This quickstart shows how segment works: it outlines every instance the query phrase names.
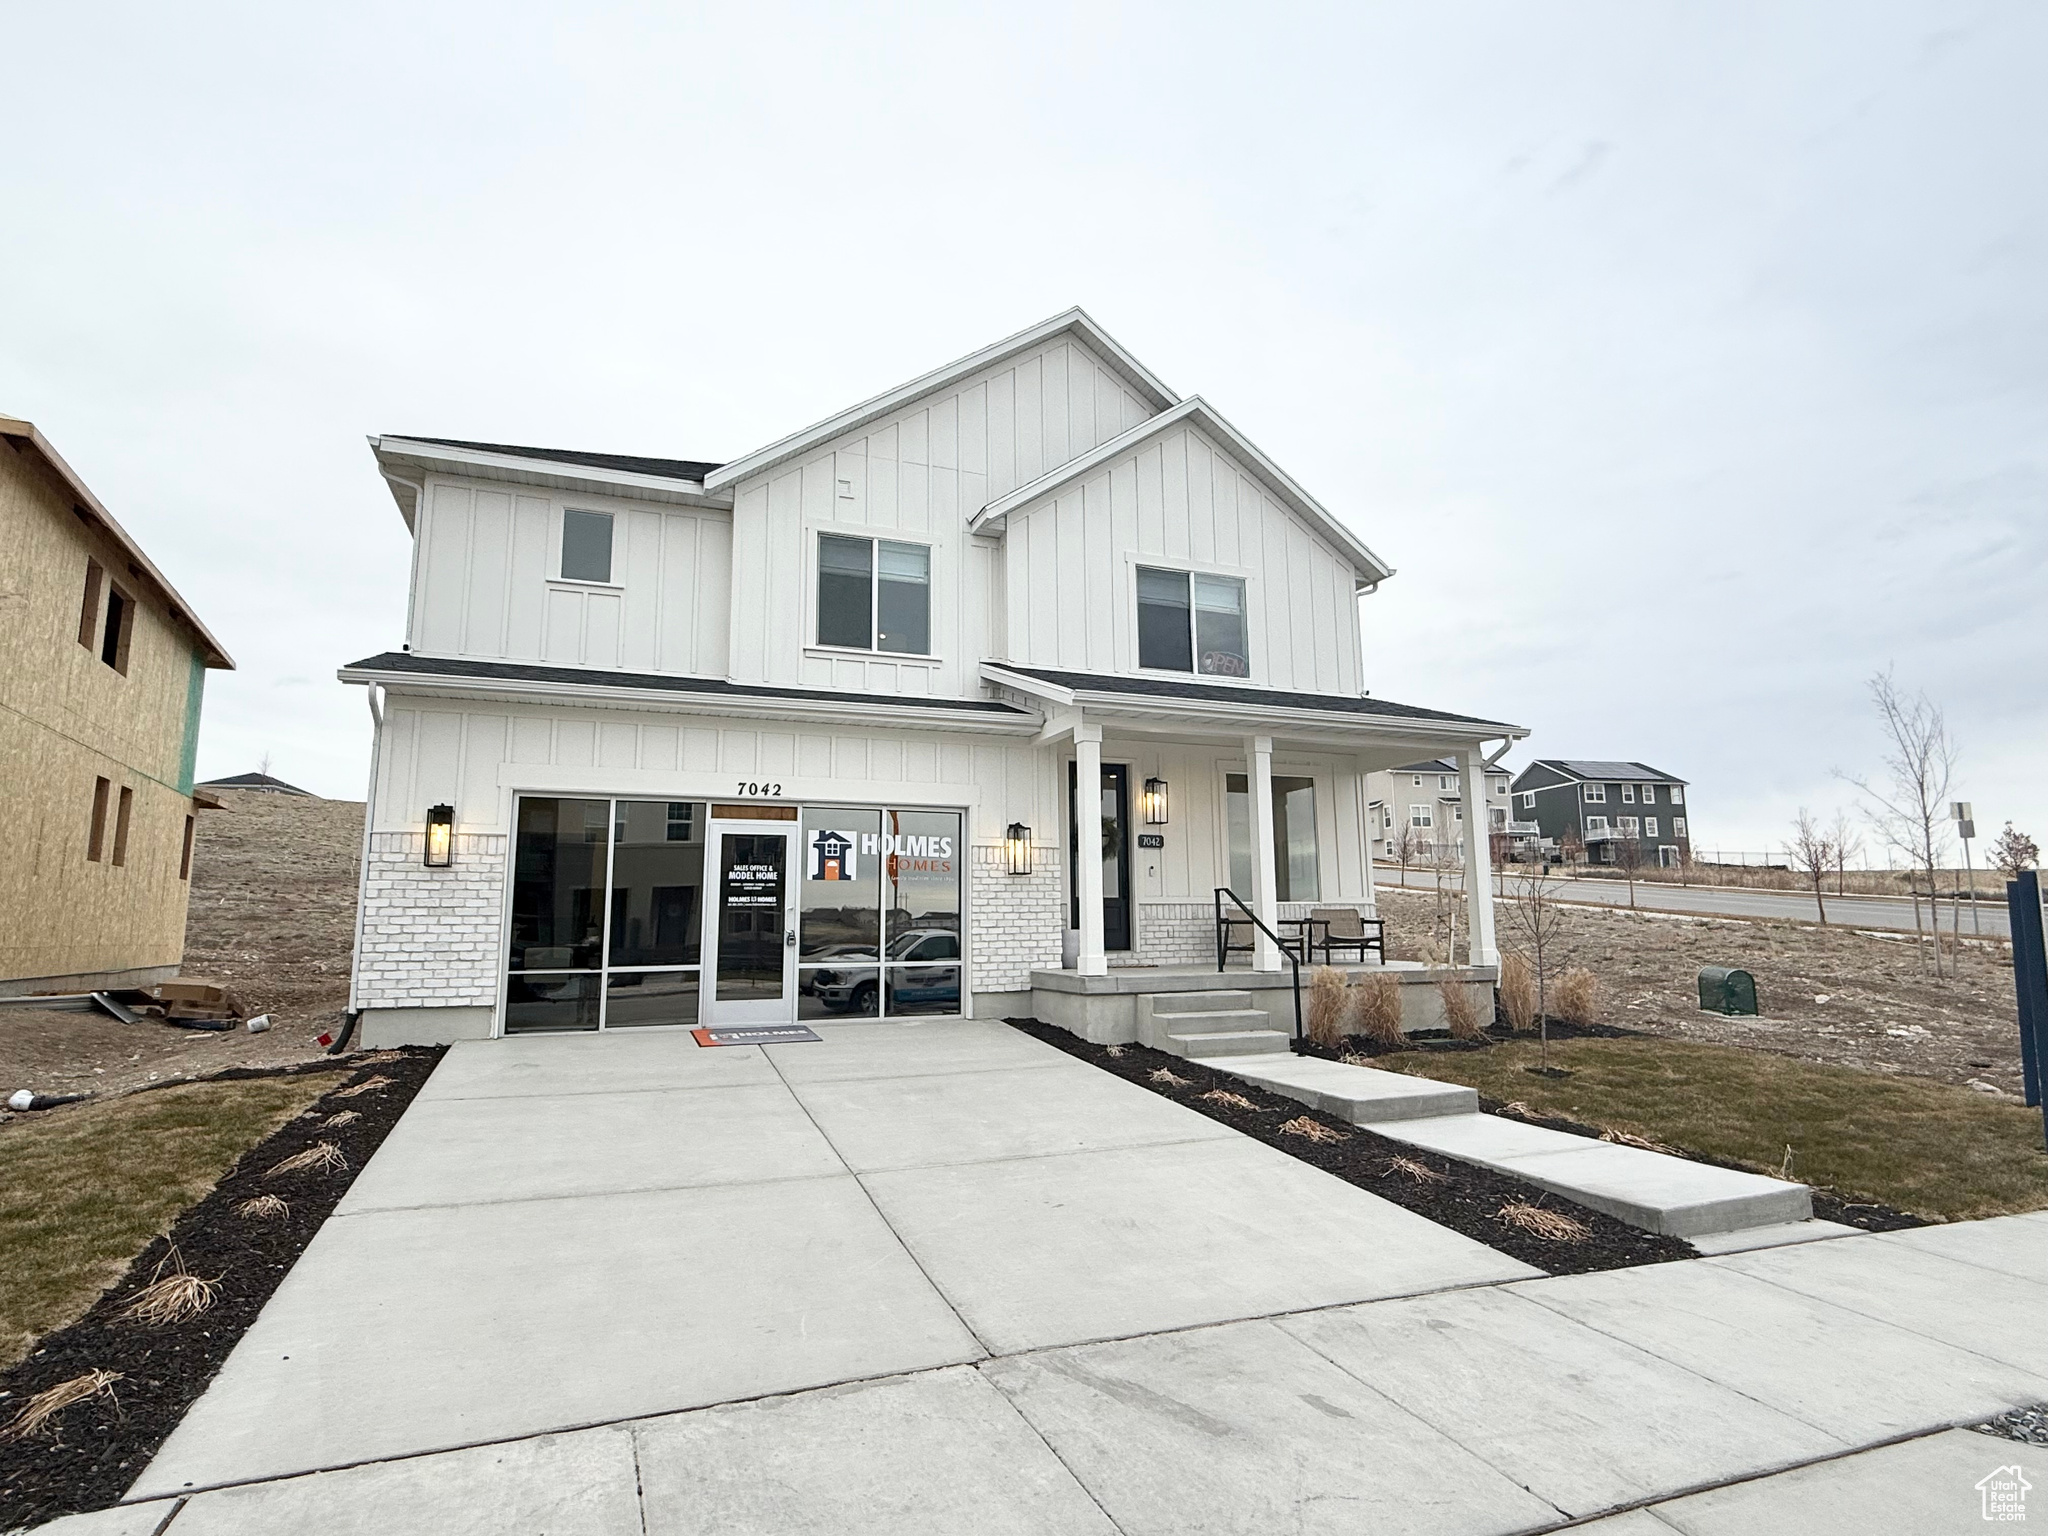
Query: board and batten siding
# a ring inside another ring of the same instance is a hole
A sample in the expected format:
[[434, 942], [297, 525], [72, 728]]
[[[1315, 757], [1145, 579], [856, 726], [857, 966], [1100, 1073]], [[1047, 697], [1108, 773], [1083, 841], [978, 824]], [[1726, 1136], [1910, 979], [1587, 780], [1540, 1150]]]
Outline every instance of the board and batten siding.
[[1145, 443], [1056, 494], [1010, 515], [1005, 555], [1007, 633], [994, 654], [1027, 666], [1101, 673], [1137, 673], [1135, 567], [1143, 562], [1242, 577], [1246, 580], [1252, 684], [1278, 689], [1357, 695], [1363, 684], [1353, 564], [1278, 502], [1263, 485], [1201, 431], [1188, 425]]
[[[969, 535], [965, 522], [985, 504], [1150, 418], [1151, 408], [1102, 358], [1067, 334], [735, 486], [731, 659], [734, 680], [873, 693], [978, 697], [978, 662], [1000, 650], [996, 625], [1001, 554], [997, 541]], [[816, 541], [821, 530], [928, 543], [932, 550], [932, 655], [928, 658], [821, 650], [816, 644]]]
[[[725, 677], [731, 561], [731, 521], [720, 511], [648, 506], [606, 497], [508, 489], [434, 477], [421, 508], [410, 642], [422, 654], [712, 677]], [[614, 515], [613, 582], [603, 585], [558, 580], [562, 514], [567, 506]]]
[[796, 723], [779, 726], [729, 718], [522, 705], [499, 708], [394, 693], [389, 700], [379, 758], [373, 831], [417, 831], [430, 804], [450, 803], [461, 834], [507, 832], [513, 791], [658, 799], [732, 799], [736, 781], [777, 782], [781, 800], [860, 805], [884, 803], [970, 806], [969, 841], [996, 844], [1011, 820], [1050, 830], [1059, 804], [1047, 758], [1026, 739], [926, 731], [853, 731]]

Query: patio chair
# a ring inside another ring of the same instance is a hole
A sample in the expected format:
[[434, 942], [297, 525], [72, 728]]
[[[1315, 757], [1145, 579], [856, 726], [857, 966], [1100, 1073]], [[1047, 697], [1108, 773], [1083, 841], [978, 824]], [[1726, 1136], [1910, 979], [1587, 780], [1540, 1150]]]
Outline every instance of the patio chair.
[[1385, 959], [1383, 920], [1365, 917], [1353, 907], [1318, 907], [1311, 910], [1311, 920], [1322, 932], [1316, 946], [1322, 949], [1325, 963], [1335, 964], [1335, 950], [1356, 951], [1358, 963], [1364, 964], [1368, 949], [1378, 951], [1381, 964]]

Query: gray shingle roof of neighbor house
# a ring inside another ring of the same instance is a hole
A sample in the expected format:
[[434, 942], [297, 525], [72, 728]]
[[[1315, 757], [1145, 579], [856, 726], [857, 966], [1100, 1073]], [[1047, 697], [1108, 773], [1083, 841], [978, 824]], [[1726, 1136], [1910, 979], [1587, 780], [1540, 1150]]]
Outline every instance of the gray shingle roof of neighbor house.
[[1436, 759], [1404, 765], [1390, 771], [1397, 773], [1422, 774], [1434, 773], [1441, 774], [1454, 773], [1458, 771], [1456, 764], [1447, 759]]
[[388, 434], [397, 440], [529, 458], [542, 461], [666, 477], [701, 483], [705, 475], [721, 467], [719, 461], [697, 461], [523, 446], [419, 436], [408, 434]]
[[1178, 681], [1168, 679], [1055, 671], [996, 662], [990, 665], [1076, 691], [1177, 698], [1190, 701], [1215, 700], [1282, 709], [1488, 727], [1495, 732], [1520, 730], [1501, 723], [1382, 700], [1368, 696], [1318, 694]]
[[1541, 759], [1531, 763], [1529, 767], [1544, 767], [1583, 780], [1641, 781], [1645, 780], [1683, 784], [1690, 782], [1654, 769], [1643, 763], [1599, 760], [1565, 760]]
[[295, 795], [312, 798], [311, 793], [267, 774], [254, 772], [229, 777], [209, 779], [196, 784], [194, 789], [231, 789], [254, 790]]
[[425, 679], [532, 682], [569, 686], [635, 689], [748, 699], [754, 698], [826, 703], [846, 702], [912, 710], [925, 709], [965, 710], [1025, 720], [1033, 718], [1012, 705], [994, 700], [869, 694], [738, 684], [720, 679], [422, 656], [407, 652], [387, 652], [348, 664], [341, 672], [405, 673]]

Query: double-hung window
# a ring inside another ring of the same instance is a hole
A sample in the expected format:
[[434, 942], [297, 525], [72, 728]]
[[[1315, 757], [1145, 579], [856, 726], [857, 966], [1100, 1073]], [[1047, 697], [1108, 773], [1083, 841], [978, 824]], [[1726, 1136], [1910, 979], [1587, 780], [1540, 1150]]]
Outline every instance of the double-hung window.
[[1523, 809], [1534, 809], [1536, 802], [1536, 796], [1534, 792], [1523, 792], [1521, 797]]
[[819, 537], [817, 639], [819, 645], [917, 655], [930, 654], [930, 547], [925, 545], [823, 533]]
[[1433, 809], [1426, 805], [1410, 805], [1410, 825], [1415, 828], [1425, 829], [1433, 827]]
[[1139, 665], [1145, 668], [1230, 677], [1249, 677], [1248, 634], [1244, 580], [1201, 573], [1142, 567], [1137, 568]]
[[1620, 798], [1623, 803], [1633, 804], [1635, 800], [1635, 793], [1634, 786], [1630, 784], [1622, 784], [1620, 788]]
[[1643, 804], [1652, 805], [1656, 803], [1656, 786], [1652, 784], [1646, 784], [1641, 787], [1641, 799]]
[[1585, 819], [1585, 828], [1587, 835], [1605, 835], [1608, 831], [1608, 822], [1605, 816], [1587, 815]]
[[1684, 804], [1683, 787], [1674, 784], [1670, 786], [1670, 802], [1675, 806]]
[[1606, 799], [1606, 788], [1604, 784], [1587, 783], [1582, 785], [1582, 798], [1585, 803], [1593, 804], [1604, 803]]
[[1645, 837], [1654, 838], [1659, 836], [1659, 819], [1653, 816], [1644, 818], [1643, 824]]
[[1683, 838], [1687, 836], [1686, 817], [1673, 817], [1673, 835]]

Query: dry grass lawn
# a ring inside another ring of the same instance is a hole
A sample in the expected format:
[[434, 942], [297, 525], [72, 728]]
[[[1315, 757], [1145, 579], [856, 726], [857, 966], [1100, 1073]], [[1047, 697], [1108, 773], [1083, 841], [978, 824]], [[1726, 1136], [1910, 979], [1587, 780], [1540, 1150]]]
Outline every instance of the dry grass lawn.
[[1739, 1047], [1656, 1038], [1571, 1040], [1550, 1045], [1550, 1063], [1572, 1070], [1569, 1079], [1545, 1079], [1523, 1070], [1538, 1060], [1537, 1044], [1518, 1040], [1479, 1052], [1397, 1054], [1375, 1058], [1373, 1065], [1465, 1084], [1488, 1096], [1776, 1174], [1790, 1149], [1790, 1176], [1853, 1200], [1878, 1201], [1937, 1221], [1967, 1219], [2048, 1207], [2048, 1160], [2040, 1111], [1905, 1074], [1890, 1076]]
[[214, 1186], [240, 1156], [333, 1086], [332, 1075], [309, 1076], [177, 1086], [22, 1118], [0, 1128], [0, 1370], [16, 1363], [38, 1337], [77, 1318], [124, 1272], [136, 1253]]

